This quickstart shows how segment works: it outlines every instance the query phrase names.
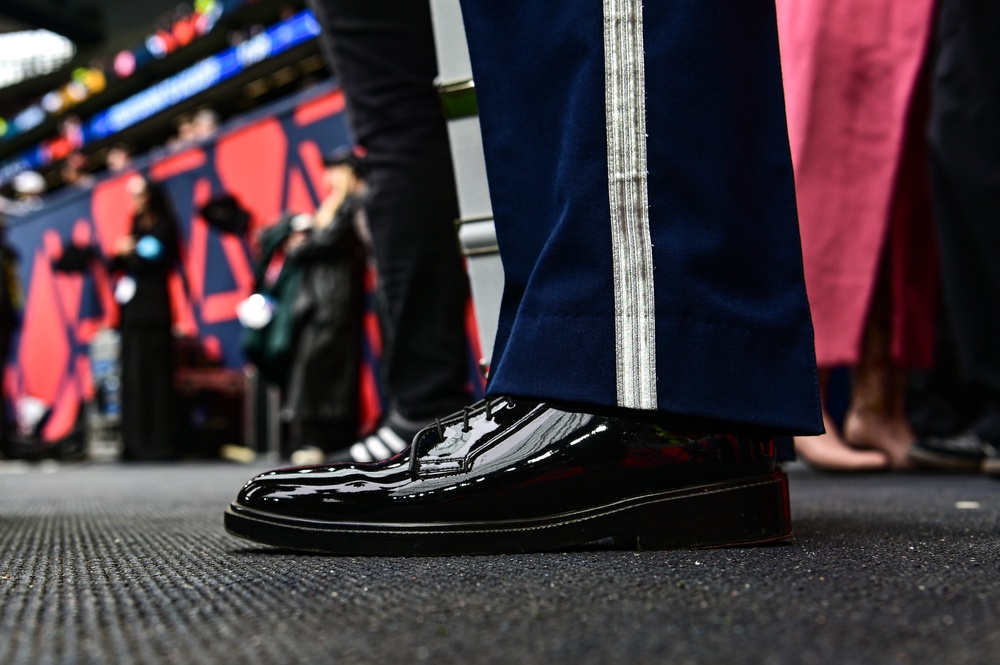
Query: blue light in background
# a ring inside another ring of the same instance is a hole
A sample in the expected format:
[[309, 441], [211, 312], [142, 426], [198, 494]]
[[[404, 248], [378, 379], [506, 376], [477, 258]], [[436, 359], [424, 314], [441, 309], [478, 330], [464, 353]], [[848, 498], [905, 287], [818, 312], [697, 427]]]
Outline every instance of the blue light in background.
[[[305, 10], [290, 18], [274, 25], [245, 42], [211, 56], [164, 80], [98, 113], [83, 124], [83, 146], [105, 139], [171, 108], [231, 78], [257, 64], [319, 36], [321, 28], [311, 11]], [[17, 173], [45, 166], [53, 161], [42, 143], [0, 164], [0, 185], [10, 182]]]
[[212, 56], [109, 108], [93, 117], [84, 127], [84, 143], [103, 139], [128, 128], [227, 80], [256, 64], [316, 37], [320, 34], [320, 26], [310, 11], [306, 10], [281, 23], [276, 24], [243, 43]]

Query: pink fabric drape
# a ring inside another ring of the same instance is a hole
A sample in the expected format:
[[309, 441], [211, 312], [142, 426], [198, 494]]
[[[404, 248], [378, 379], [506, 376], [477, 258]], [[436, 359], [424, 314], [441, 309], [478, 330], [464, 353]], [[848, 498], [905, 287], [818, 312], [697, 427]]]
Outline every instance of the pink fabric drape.
[[919, 83], [929, 43], [935, 0], [776, 0], [789, 129], [801, 227], [806, 282], [815, 325], [817, 358], [820, 366], [853, 365], [858, 361], [863, 333], [880, 268], [888, 270], [893, 359], [910, 367], [929, 363], [932, 356], [937, 275], [924, 143], [926, 108]]

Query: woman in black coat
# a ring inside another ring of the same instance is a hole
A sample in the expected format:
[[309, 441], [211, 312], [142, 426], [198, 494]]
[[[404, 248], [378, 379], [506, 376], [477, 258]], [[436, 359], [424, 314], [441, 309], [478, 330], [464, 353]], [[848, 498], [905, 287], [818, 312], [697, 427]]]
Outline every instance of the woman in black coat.
[[177, 221], [161, 188], [141, 176], [136, 176], [127, 184], [133, 203], [133, 214], [130, 234], [119, 240], [111, 268], [124, 273], [118, 280], [115, 295], [121, 307], [122, 434], [125, 460], [158, 460], [175, 458], [178, 444], [175, 439], [174, 350], [168, 277], [177, 259]]
[[[363, 175], [357, 159], [331, 157], [326, 164], [325, 180], [330, 192], [317, 211], [305, 240], [286, 244], [288, 268], [301, 271], [301, 281], [295, 302], [296, 338], [284, 402], [284, 410], [292, 425], [292, 443], [295, 448], [311, 450], [313, 454], [334, 452], [346, 448], [356, 440], [358, 424], [358, 391], [365, 252], [354, 226], [362, 205]], [[313, 458], [292, 457], [296, 464]]]

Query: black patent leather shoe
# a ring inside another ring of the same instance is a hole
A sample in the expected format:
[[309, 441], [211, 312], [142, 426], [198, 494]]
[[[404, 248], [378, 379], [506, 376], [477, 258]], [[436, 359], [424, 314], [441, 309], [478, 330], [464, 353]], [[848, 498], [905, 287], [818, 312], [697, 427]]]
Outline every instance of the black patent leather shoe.
[[573, 411], [550, 404], [507, 398], [487, 399], [419, 433], [408, 449], [384, 462], [284, 469], [263, 474], [250, 481], [225, 513], [226, 528], [232, 534], [268, 545], [344, 555], [438, 555], [528, 552], [553, 550], [610, 537], [642, 549], [698, 548], [762, 543], [791, 537], [787, 478], [775, 465], [772, 439], [729, 435], [691, 436], [674, 434], [651, 422]]

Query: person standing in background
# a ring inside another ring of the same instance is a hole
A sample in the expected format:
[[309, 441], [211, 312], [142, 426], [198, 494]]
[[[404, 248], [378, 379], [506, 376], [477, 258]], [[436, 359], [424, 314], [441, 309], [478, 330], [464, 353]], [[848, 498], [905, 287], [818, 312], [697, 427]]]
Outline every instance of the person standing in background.
[[928, 101], [925, 68], [933, 20], [934, 0], [830, 0], [823, 2], [777, 0], [778, 21], [788, 121], [802, 239], [805, 276], [816, 334], [816, 354], [824, 389], [831, 369], [843, 365], [854, 369], [850, 405], [841, 431], [824, 407], [825, 435], [795, 438], [796, 453], [807, 462], [820, 469], [845, 471], [908, 467], [907, 452], [915, 437], [905, 415], [905, 368], [928, 366], [933, 362], [937, 275], [924, 131]]
[[106, 155], [106, 166], [109, 171], [113, 173], [120, 173], [131, 167], [133, 149], [129, 143], [125, 142], [118, 142], [109, 148]]
[[209, 107], [204, 107], [197, 110], [192, 117], [191, 121], [192, 127], [192, 136], [195, 141], [203, 141], [212, 138], [218, 131], [220, 123], [220, 118], [218, 112]]
[[1000, 3], [941, 0], [938, 21], [930, 129], [931, 171], [946, 304], [962, 376], [983, 403], [982, 413], [965, 432], [918, 441], [910, 451], [911, 460], [923, 466], [952, 470], [979, 471], [1000, 476], [1000, 276]]
[[348, 146], [326, 157], [324, 183], [328, 192], [313, 218], [312, 230], [295, 246], [287, 249], [286, 267], [302, 270], [299, 292], [295, 298], [296, 334], [284, 404], [292, 429], [293, 447], [292, 462], [296, 464], [321, 463], [326, 454], [345, 450], [357, 437], [359, 400], [358, 393], [365, 252], [354, 226], [361, 209], [364, 186], [362, 162]]
[[325, 51], [345, 94], [350, 127], [356, 143], [366, 151], [368, 190], [365, 211], [371, 236], [382, 309], [383, 343], [382, 368], [386, 402], [381, 426], [349, 450], [354, 461], [366, 462], [387, 458], [401, 451], [418, 431], [438, 417], [458, 410], [469, 402], [467, 344], [464, 315], [469, 291], [454, 224], [459, 213], [446, 125], [434, 83], [437, 72], [429, 3], [411, 0], [310, 0], [310, 5], [324, 29]]
[[88, 190], [93, 187], [95, 180], [94, 176], [88, 172], [88, 160], [82, 153], [75, 151], [67, 156], [60, 170], [60, 175], [63, 185], [80, 190]]
[[173, 459], [177, 455], [174, 379], [174, 341], [172, 331], [172, 311], [168, 279], [178, 257], [178, 228], [175, 215], [162, 189], [143, 176], [134, 176], [126, 183], [133, 205], [131, 232], [119, 240], [109, 269], [122, 273], [116, 284], [115, 297], [121, 306], [120, 328], [121, 332], [122, 415], [123, 459], [136, 461]]

